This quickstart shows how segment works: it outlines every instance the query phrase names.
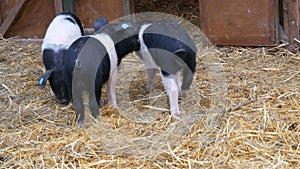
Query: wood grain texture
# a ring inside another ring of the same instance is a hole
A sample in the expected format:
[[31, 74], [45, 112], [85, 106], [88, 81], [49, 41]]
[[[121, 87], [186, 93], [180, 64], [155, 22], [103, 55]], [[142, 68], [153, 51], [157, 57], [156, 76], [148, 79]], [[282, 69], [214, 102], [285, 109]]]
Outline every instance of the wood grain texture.
[[55, 14], [58, 14], [63, 12], [63, 5], [62, 0], [54, 0]]
[[16, 18], [21, 10], [22, 6], [23, 7], [27, 0], [18, 0], [12, 8], [8, 14], [8, 15], [4, 20], [0, 27], [0, 34], [4, 36], [9, 28], [12, 24], [13, 22]]
[[106, 16], [109, 21], [112, 21], [123, 16], [123, 1], [121, 0], [76, 0], [76, 7], [77, 15], [81, 20], [82, 21], [85, 28], [93, 28], [93, 24], [96, 19], [101, 16]]
[[246, 1], [234, 0], [213, 0], [209, 1], [205, 0], [199, 0], [200, 12], [200, 25], [202, 30], [209, 38], [214, 44], [221, 45], [229, 45], [252, 46], [272, 46], [278, 44], [277, 33], [277, 13], [276, 2], [273, 0], [250, 0]]
[[287, 46], [287, 49], [295, 53], [299, 51], [300, 47], [300, 44], [296, 41], [300, 39], [300, 0], [283, 0], [283, 10], [282, 8], [283, 14], [283, 26], [285, 34], [288, 36], [289, 40], [289, 46]]
[[55, 16], [55, 12], [54, 3], [53, 1], [45, 0], [29, 0], [24, 6], [20, 14], [15, 20], [8, 32], [6, 33], [5, 37], [15, 37], [21, 38], [19, 37], [26, 38], [43, 38], [47, 28], [52, 20]]

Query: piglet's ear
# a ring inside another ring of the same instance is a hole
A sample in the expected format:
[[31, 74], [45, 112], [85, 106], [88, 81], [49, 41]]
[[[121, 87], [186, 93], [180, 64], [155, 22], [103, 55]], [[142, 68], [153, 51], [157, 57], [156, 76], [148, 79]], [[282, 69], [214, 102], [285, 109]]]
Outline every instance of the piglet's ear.
[[41, 88], [43, 89], [45, 86], [47, 81], [52, 74], [54, 70], [55, 69], [50, 69], [52, 70], [47, 70], [38, 80], [38, 82]]

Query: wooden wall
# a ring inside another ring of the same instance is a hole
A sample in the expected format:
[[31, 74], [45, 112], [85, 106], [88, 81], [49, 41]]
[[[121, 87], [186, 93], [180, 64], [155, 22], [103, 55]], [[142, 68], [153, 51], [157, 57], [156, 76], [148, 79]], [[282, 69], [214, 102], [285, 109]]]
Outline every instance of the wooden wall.
[[219, 45], [257, 46], [273, 46], [277, 45], [281, 42], [288, 44], [286, 48], [293, 52], [298, 52], [300, 48], [300, 0], [249, 0], [245, 1], [237, 0], [199, 0], [200, 18], [200, 25], [202, 30], [214, 44]]
[[289, 43], [290, 45], [286, 48], [293, 52], [298, 52], [300, 49], [300, 0], [280, 0], [281, 3], [280, 4], [281, 7], [279, 8], [282, 14], [282, 24], [285, 35], [289, 38]]
[[122, 0], [76, 0], [76, 8], [77, 16], [83, 21], [84, 27], [89, 28], [93, 28], [93, 24], [96, 19], [101, 16], [106, 16], [109, 21], [110, 21], [114, 20], [123, 16], [123, 4]]
[[0, 4], [1, 8], [1, 20], [3, 21], [1, 25], [5, 24], [9, 24], [6, 19], [11, 19], [11, 25], [7, 25], [8, 27], [6, 32], [3, 37], [12, 37], [16, 36], [21, 37], [42, 37], [49, 24], [55, 15], [54, 6], [54, 2], [47, 0], [25, 0], [23, 6], [22, 3], [23, 0], [2, 0]]
[[[62, 6], [62, 0], [1, 0], [0, 3], [0, 34], [4, 35], [7, 39], [8, 37], [29, 38], [43, 38], [44, 35], [48, 26], [56, 14], [63, 11]], [[95, 19], [101, 16], [106, 16], [110, 21], [118, 18], [123, 16], [125, 11], [123, 3], [127, 3], [131, 0], [76, 0], [76, 9], [77, 15], [82, 22], [85, 28], [93, 28], [93, 23]]]
[[278, 42], [277, 33], [278, 35], [277, 12], [277, 8], [275, 0], [249, 0], [245, 1], [235, 0], [213, 0], [209, 1], [205, 0], [200, 0], [200, 22], [201, 28], [204, 32], [214, 44], [221, 45], [231, 45], [254, 46], [269, 46], [276, 45]]
[[[271, 46], [278, 45], [282, 37], [285, 37], [284, 41], [287, 41], [289, 50], [295, 52], [300, 49], [300, 0], [249, 0], [245, 1], [237, 0], [199, 0], [199, 6], [194, 8], [199, 8], [200, 14], [200, 24], [201, 28], [207, 35], [214, 44], [221, 45], [263, 46]], [[28, 38], [43, 38], [45, 32], [49, 24], [58, 12], [62, 12], [62, 0], [0, 0], [0, 34], [7, 38], [9, 37]], [[135, 0], [76, 0], [76, 9], [78, 17], [80, 18], [85, 28], [92, 28], [94, 20], [98, 17], [104, 15], [111, 21], [129, 13], [133, 13], [134, 4]]]

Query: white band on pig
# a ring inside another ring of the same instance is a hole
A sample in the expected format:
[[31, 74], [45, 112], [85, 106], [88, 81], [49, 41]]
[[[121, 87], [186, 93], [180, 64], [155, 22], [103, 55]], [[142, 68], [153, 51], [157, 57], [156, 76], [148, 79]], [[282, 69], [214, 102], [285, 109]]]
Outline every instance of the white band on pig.
[[109, 56], [111, 66], [110, 64], [110, 74], [117, 69], [117, 65], [118, 59], [115, 48], [114, 43], [110, 36], [104, 33], [99, 33], [101, 34], [96, 34], [91, 37], [93, 37], [100, 41], [103, 44], [107, 51]]
[[117, 63], [118, 63], [118, 59], [114, 43], [110, 36], [104, 33], [99, 33], [101, 34], [92, 35], [90, 36], [95, 38], [98, 40], [103, 44], [106, 49], [106, 50], [108, 53], [110, 61], [110, 71], [109, 78], [107, 83], [107, 87], [108, 87], [107, 91], [109, 102], [109, 103], [113, 105], [113, 108], [116, 108], [117, 106], [115, 92], [115, 88], [118, 68]]

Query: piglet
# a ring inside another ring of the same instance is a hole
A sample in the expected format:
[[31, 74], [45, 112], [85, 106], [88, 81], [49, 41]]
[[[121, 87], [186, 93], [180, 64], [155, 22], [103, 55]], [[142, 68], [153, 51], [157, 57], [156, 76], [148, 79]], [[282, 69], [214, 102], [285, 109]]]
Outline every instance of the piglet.
[[64, 64], [64, 76], [65, 82], [69, 96], [72, 100], [78, 121], [78, 126], [83, 127], [84, 123], [84, 115], [83, 93], [85, 90], [88, 94], [88, 104], [93, 117], [96, 118], [99, 114], [99, 110], [101, 94], [101, 88], [105, 83], [107, 87], [107, 94], [109, 102], [115, 108], [117, 107], [115, 91], [115, 87], [117, 79], [118, 66], [121, 62], [121, 59], [127, 54], [135, 50], [139, 47], [136, 43], [138, 29], [131, 24], [131, 22], [120, 23], [109, 23], [104, 26], [94, 35], [84, 36], [77, 39], [68, 49]]
[[61, 13], [56, 16], [50, 24], [46, 32], [42, 45], [43, 63], [47, 71], [39, 78], [38, 82], [41, 88], [45, 87], [47, 80], [49, 80], [51, 88], [55, 95], [58, 99], [61, 104], [66, 103], [70, 101], [70, 99], [67, 94], [66, 88], [63, 84], [63, 64], [65, 55], [68, 48], [76, 39], [83, 35], [83, 28], [81, 23], [79, 19], [74, 15], [70, 13]]
[[[138, 40], [140, 44], [140, 51], [137, 52], [143, 60], [147, 75], [147, 84], [146, 89], [149, 93], [153, 90], [154, 86], [155, 77], [157, 70], [160, 70], [164, 87], [168, 95], [170, 104], [170, 111], [173, 116], [177, 118], [180, 114], [178, 103], [179, 94], [186, 95], [187, 90], [190, 88], [195, 70], [196, 64], [196, 48], [195, 44], [183, 27], [182, 28], [179, 24], [172, 20], [158, 20], [160, 21], [146, 22], [141, 23], [138, 35]], [[182, 74], [182, 77], [179, 75]]]

